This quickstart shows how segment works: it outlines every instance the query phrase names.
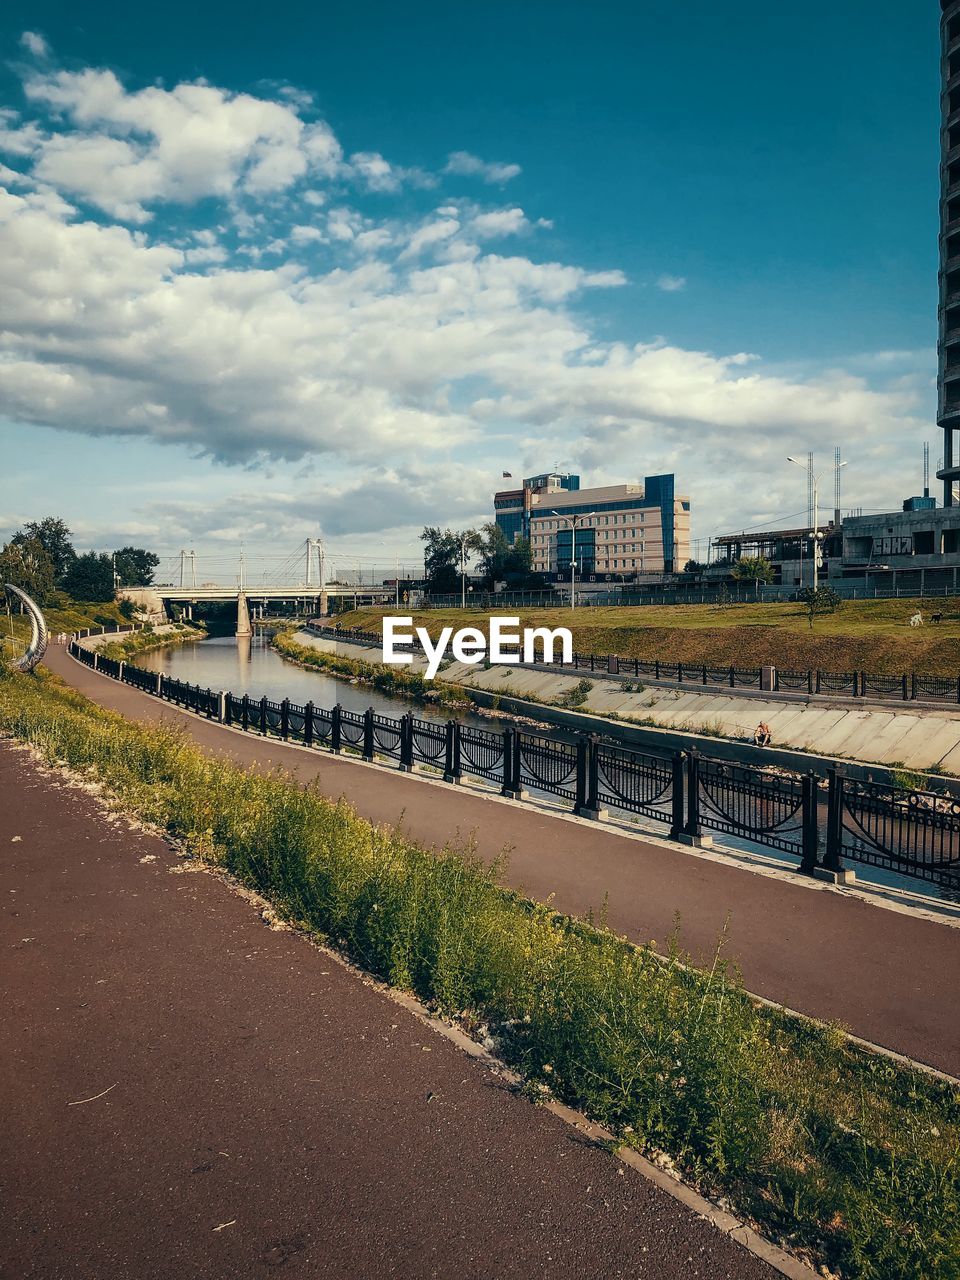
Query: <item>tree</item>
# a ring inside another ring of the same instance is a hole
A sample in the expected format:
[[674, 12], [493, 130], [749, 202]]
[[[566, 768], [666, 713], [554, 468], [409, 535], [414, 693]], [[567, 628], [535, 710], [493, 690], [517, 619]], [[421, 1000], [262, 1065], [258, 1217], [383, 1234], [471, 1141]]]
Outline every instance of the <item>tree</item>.
[[91, 551], [75, 558], [66, 575], [63, 586], [67, 593], [76, 600], [105, 602], [114, 598], [114, 585], [112, 559], [109, 555]]
[[461, 544], [468, 550], [476, 548], [478, 535], [472, 530], [459, 532], [427, 526], [419, 537], [425, 543], [424, 562], [425, 579], [428, 591], [433, 594], [453, 594], [459, 590], [461, 569]]
[[473, 548], [478, 554], [479, 565], [488, 589], [492, 589], [496, 582], [504, 580], [506, 576], [506, 566], [511, 555], [512, 547], [500, 525], [495, 522], [485, 523], [476, 536]]
[[702, 574], [706, 567], [704, 564], [694, 559], [690, 559], [686, 563], [683, 570], [684, 574], [695, 575]]
[[841, 598], [836, 591], [826, 585], [820, 585], [816, 588], [806, 588], [800, 593], [799, 597], [806, 607], [809, 626], [812, 630], [817, 615], [834, 613], [841, 603]]
[[116, 551], [114, 555], [114, 564], [118, 585], [138, 587], [151, 585], [153, 579], [153, 571], [160, 563], [159, 557], [145, 549], [128, 546]]
[[45, 547], [39, 538], [20, 533], [0, 551], [0, 583], [10, 583], [21, 588], [39, 605], [44, 605], [51, 599], [55, 588], [53, 563]]
[[71, 541], [72, 533], [61, 518], [49, 516], [42, 520], [27, 522], [22, 530], [16, 534], [12, 540], [14, 544], [35, 539], [42, 544], [50, 560], [56, 584], [61, 585], [69, 568], [76, 558], [76, 553]]
[[732, 572], [735, 579], [739, 581], [750, 581], [754, 583], [757, 597], [759, 597], [759, 588], [762, 583], [769, 583], [774, 580], [775, 572], [773, 566], [763, 555], [755, 557], [742, 557], [735, 565]]

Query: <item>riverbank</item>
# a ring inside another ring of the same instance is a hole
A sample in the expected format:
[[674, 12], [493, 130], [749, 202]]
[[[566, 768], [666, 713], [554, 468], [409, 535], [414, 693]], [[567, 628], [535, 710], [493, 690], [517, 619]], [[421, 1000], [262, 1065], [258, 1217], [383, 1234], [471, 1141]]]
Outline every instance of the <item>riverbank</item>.
[[[946, 1156], [960, 1136], [956, 1091], [855, 1048], [836, 1033], [754, 1004], [719, 962], [708, 976], [676, 969], [605, 931], [573, 922], [501, 889], [492, 870], [466, 854], [429, 854], [404, 835], [368, 826], [349, 810], [280, 777], [246, 773], [198, 754], [177, 734], [129, 723], [45, 682], [9, 676], [0, 687], [0, 717], [8, 729], [76, 768], [87, 768], [127, 806], [272, 896], [280, 911], [334, 938], [371, 971], [494, 1033], [500, 1052], [532, 1081], [596, 1116], [630, 1143], [662, 1149], [700, 1185], [720, 1192], [779, 1235], [853, 1275], [947, 1276], [959, 1252], [956, 1173]], [[899, 1171], [895, 1183], [882, 1176], [892, 1160]]]
[[100, 654], [118, 660], [126, 661], [145, 653], [186, 643], [205, 640], [208, 634], [203, 624], [172, 623], [149, 627], [115, 640], [104, 638], [97, 644], [98, 638], [93, 637], [85, 641], [88, 647], [95, 647]]
[[[794, 603], [561, 608], [533, 610], [508, 607], [496, 613], [520, 617], [521, 626], [567, 627], [572, 631], [575, 652], [716, 667], [773, 665], [784, 670], [865, 671], [878, 674], [916, 673], [955, 676], [960, 666], [960, 609], [957, 600], [898, 599], [877, 601], [844, 601], [835, 613], [818, 617], [812, 630], [802, 604]], [[490, 611], [446, 609], [413, 612], [414, 626], [425, 626], [434, 639], [444, 626], [487, 628]], [[341, 625], [379, 631], [383, 617], [399, 611], [364, 608], [338, 616]], [[928, 625], [911, 629], [908, 619], [919, 610]], [[940, 625], [930, 623], [934, 612], [944, 615]]]

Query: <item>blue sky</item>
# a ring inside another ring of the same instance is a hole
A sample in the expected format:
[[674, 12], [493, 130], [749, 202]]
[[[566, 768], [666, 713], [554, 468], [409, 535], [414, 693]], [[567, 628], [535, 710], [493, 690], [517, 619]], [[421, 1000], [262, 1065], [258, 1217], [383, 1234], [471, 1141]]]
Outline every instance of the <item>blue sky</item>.
[[137, 11], [112, 5], [8, 4], [0, 28], [0, 109], [6, 109], [5, 246], [0, 442], [18, 460], [0, 488], [0, 534], [48, 508], [66, 512], [82, 542], [106, 547], [133, 537], [172, 552], [185, 543], [227, 558], [240, 538], [272, 555], [319, 529], [343, 557], [414, 553], [419, 524], [484, 518], [501, 469], [525, 474], [560, 462], [601, 483], [672, 469], [693, 501], [695, 535], [791, 517], [805, 505], [804, 478], [783, 462], [786, 452], [846, 453], [845, 502], [876, 510], [917, 489], [923, 439], [935, 455], [938, 4], [808, 3], [803, 6], [632, 4], [258, 6], [249, 14], [216, 3]]

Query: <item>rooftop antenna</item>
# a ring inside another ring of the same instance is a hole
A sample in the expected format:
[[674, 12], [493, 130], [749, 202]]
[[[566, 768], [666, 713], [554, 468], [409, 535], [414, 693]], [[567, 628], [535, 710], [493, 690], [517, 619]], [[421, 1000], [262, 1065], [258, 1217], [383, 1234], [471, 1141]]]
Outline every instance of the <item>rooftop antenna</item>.
[[814, 500], [814, 454], [812, 451], [807, 454], [807, 488], [808, 492], [807, 503], [807, 522], [808, 526], [812, 526], [813, 522]]
[[929, 497], [929, 480], [930, 462], [929, 443], [925, 442], [923, 446], [923, 495], [925, 498]]
[[841, 467], [842, 455], [840, 446], [835, 446], [835, 476], [834, 474], [835, 486], [834, 523], [837, 528], [841, 523]]

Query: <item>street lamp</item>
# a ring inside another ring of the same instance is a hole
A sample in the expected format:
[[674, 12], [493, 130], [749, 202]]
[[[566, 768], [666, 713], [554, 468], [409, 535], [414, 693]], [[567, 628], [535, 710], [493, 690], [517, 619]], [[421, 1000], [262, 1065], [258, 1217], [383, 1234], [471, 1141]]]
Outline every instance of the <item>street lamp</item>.
[[549, 513], [554, 516], [567, 521], [571, 527], [571, 572], [570, 601], [571, 609], [575, 609], [575, 544], [576, 530], [578, 523], [591, 519], [595, 516], [595, 512], [584, 513], [579, 515], [564, 515], [554, 510]]
[[[818, 588], [820, 560], [819, 503], [819, 485], [825, 472], [814, 476], [808, 463], [802, 461], [792, 456], [788, 456], [787, 461], [803, 468], [811, 479], [813, 494], [813, 527], [812, 586], [815, 592]], [[834, 474], [841, 468], [847, 465], [847, 461], [842, 461], [831, 468]]]
[[456, 535], [460, 551], [461, 587], [461, 609], [465, 611], [466, 603], [466, 584], [465, 580], [466, 568], [466, 547], [468, 539], [468, 534], [464, 532]]

